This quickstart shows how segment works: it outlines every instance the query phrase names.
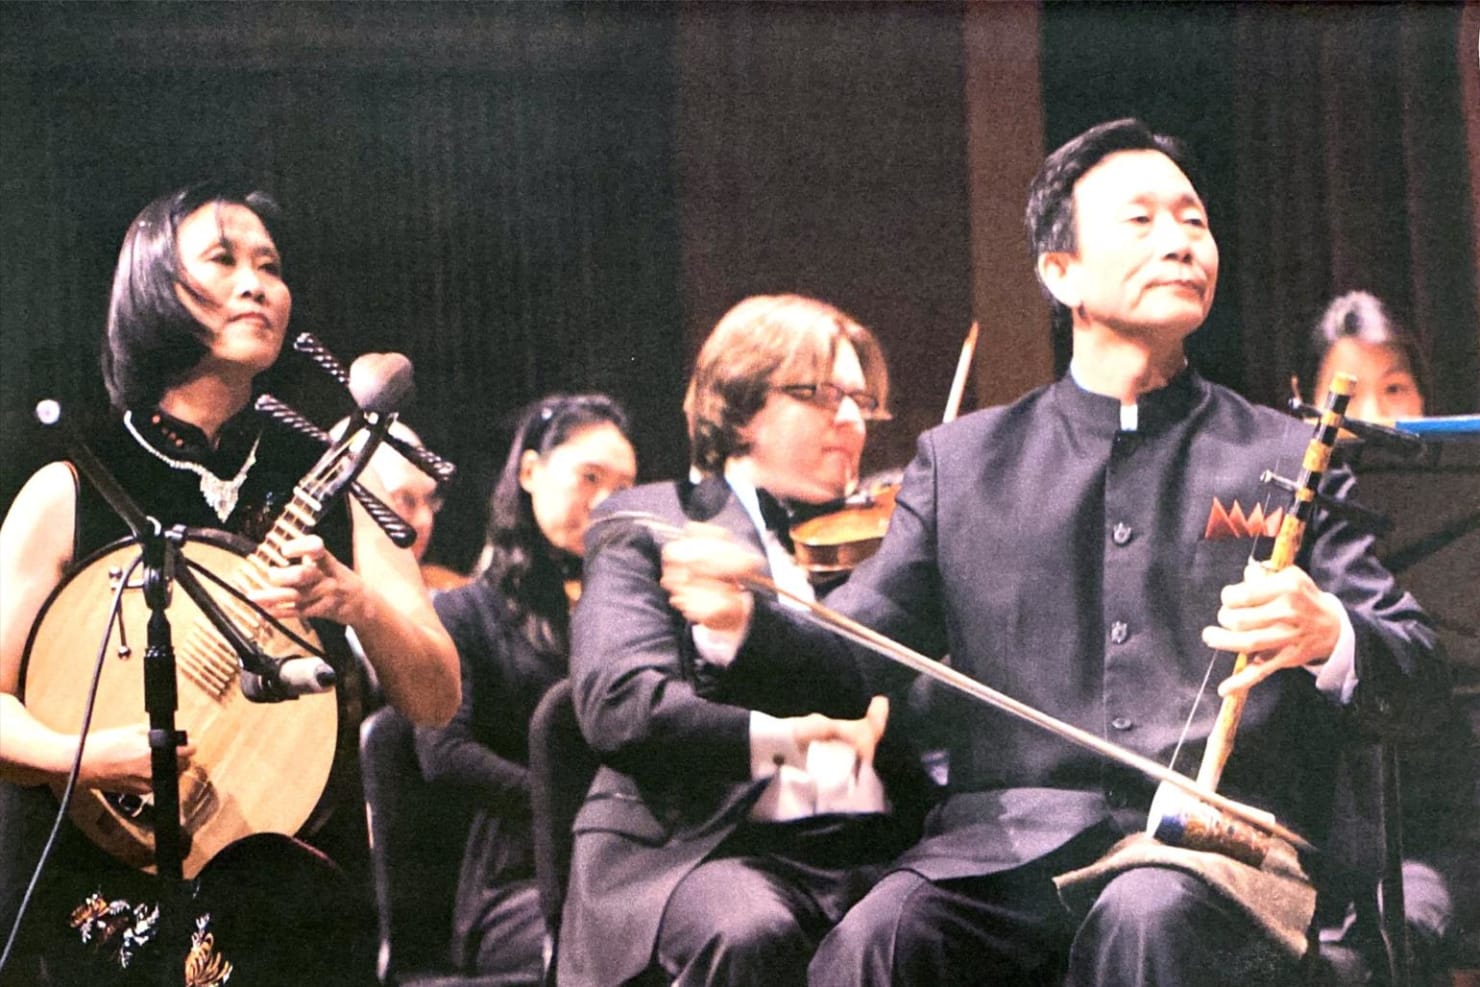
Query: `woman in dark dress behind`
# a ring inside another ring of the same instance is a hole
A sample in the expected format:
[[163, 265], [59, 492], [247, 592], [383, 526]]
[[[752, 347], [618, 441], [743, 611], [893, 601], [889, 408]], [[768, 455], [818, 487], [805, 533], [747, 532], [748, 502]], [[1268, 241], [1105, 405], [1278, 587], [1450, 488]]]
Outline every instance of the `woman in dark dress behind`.
[[465, 848], [454, 905], [452, 959], [465, 972], [496, 976], [508, 984], [540, 983], [544, 929], [533, 872], [528, 767], [528, 728], [533, 711], [547, 689], [568, 674], [568, 613], [578, 595], [583, 541], [591, 510], [611, 493], [632, 486], [637, 468], [624, 411], [603, 395], [555, 395], [530, 405], [521, 417], [508, 458], [493, 493], [481, 573], [470, 585], [436, 595], [433, 604], [460, 652], [462, 704], [447, 728], [417, 730], [417, 750], [425, 778], [470, 792], [478, 806]]

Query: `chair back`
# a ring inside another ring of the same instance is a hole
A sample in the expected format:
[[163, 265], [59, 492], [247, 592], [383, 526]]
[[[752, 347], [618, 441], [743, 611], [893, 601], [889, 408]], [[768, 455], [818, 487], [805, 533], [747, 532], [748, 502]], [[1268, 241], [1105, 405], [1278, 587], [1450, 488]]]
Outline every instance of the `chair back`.
[[384, 707], [367, 718], [361, 726], [360, 755], [371, 842], [371, 858], [379, 927], [378, 975], [383, 984], [407, 984], [452, 972], [450, 944], [457, 879], [472, 813], [466, 799], [425, 782], [415, 751], [413, 725], [392, 707]]
[[574, 821], [600, 763], [580, 732], [568, 678], [549, 688], [531, 718], [529, 746], [535, 868], [542, 909], [550, 936], [551, 964], [558, 939], [561, 912], [570, 871]]

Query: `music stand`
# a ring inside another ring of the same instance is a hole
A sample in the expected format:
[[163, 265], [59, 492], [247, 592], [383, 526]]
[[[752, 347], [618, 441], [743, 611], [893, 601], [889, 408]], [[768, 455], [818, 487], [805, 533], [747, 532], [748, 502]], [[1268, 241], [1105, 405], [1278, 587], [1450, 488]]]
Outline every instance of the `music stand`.
[[[1425, 448], [1418, 456], [1404, 458], [1373, 447], [1358, 450], [1348, 459], [1357, 476], [1355, 499], [1389, 517], [1394, 529], [1377, 540], [1376, 553], [1404, 588], [1413, 593], [1434, 622], [1453, 664], [1460, 689], [1480, 687], [1480, 607], [1475, 603], [1480, 580], [1480, 422], [1476, 420], [1473, 431], [1431, 431], [1423, 433]], [[1401, 428], [1419, 423], [1399, 423]]]

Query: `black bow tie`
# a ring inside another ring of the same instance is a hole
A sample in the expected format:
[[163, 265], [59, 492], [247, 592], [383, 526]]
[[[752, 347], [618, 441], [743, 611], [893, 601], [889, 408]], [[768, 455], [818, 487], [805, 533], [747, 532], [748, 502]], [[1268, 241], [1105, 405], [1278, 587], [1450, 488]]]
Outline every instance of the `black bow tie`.
[[767, 491], [758, 488], [756, 492], [762, 518], [766, 528], [773, 533], [788, 553], [793, 552], [793, 545], [790, 533], [791, 518], [785, 506]]

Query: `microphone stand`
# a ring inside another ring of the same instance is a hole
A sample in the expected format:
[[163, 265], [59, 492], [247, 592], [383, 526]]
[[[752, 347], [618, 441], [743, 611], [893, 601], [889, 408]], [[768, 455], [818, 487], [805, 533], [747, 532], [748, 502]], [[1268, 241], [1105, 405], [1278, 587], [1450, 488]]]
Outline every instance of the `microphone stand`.
[[[147, 625], [147, 645], [143, 665], [145, 709], [149, 720], [148, 740], [151, 751], [151, 787], [154, 798], [154, 840], [156, 868], [160, 883], [158, 938], [161, 958], [160, 982], [169, 987], [182, 983], [190, 936], [189, 923], [184, 920], [184, 906], [189, 894], [183, 876], [183, 835], [181, 826], [177, 750], [187, 742], [186, 733], [177, 729], [175, 719], [178, 703], [175, 656], [168, 613], [173, 583], [188, 572], [179, 563], [185, 528], [177, 525], [167, 531], [156, 518], [146, 515], [70, 426], [61, 430], [71, 460], [96, 488], [131, 531], [133, 539], [141, 546], [144, 569], [143, 596], [150, 613]], [[43, 425], [53, 426], [61, 422], [60, 408], [53, 402], [43, 402], [36, 411]]]
[[151, 786], [154, 796], [153, 824], [156, 868], [161, 883], [159, 909], [160, 983], [170, 985], [182, 982], [185, 961], [189, 948], [189, 924], [183, 913], [188, 894], [182, 871], [183, 854], [177, 756], [177, 749], [188, 741], [185, 732], [176, 729], [175, 716], [178, 705], [175, 656], [167, 611], [185, 529], [177, 525], [166, 532], [153, 517], [147, 517], [147, 529], [133, 533], [144, 549], [144, 597], [150, 613], [147, 625], [147, 645], [143, 663], [145, 708], [149, 718], [149, 743], [151, 751]]

